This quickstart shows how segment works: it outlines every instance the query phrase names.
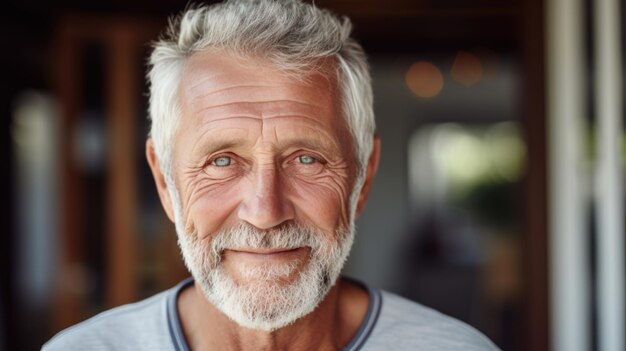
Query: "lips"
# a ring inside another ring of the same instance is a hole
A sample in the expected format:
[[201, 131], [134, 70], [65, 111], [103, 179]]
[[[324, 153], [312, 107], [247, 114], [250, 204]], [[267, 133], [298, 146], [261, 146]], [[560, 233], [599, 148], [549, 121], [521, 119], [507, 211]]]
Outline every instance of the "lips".
[[269, 255], [285, 253], [293, 252], [298, 250], [302, 248], [291, 248], [293, 249], [285, 248], [259, 248], [251, 249], [244, 248], [240, 249], [231, 249], [229, 250], [238, 253], [242, 253], [262, 255]]
[[224, 257], [229, 257], [245, 260], [250, 260], [258, 262], [261, 261], [290, 261], [294, 259], [302, 259], [310, 249], [309, 247], [300, 247], [298, 248], [239, 248], [227, 249], [223, 251]]

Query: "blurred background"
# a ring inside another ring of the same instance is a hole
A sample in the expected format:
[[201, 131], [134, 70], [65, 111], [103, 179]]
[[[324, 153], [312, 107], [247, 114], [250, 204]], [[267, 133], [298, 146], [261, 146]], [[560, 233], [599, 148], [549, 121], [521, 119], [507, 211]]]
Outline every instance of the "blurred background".
[[[367, 207], [358, 223], [358, 236], [344, 274], [402, 295], [467, 322], [483, 332], [504, 350], [624, 350], [624, 174], [623, 86], [624, 6], [617, 0], [315, 0], [318, 5], [350, 17], [371, 62], [378, 130], [383, 142], [381, 165]], [[58, 331], [108, 308], [140, 299], [173, 286], [188, 275], [179, 256], [174, 229], [162, 210], [143, 153], [148, 128], [145, 65], [150, 47], [171, 14], [182, 10], [187, 2], [174, 0], [147, 1], [6, 0], [2, 6], [2, 81], [0, 94], [3, 122], [2, 222], [4, 235], [0, 249], [0, 350], [35, 350]]]

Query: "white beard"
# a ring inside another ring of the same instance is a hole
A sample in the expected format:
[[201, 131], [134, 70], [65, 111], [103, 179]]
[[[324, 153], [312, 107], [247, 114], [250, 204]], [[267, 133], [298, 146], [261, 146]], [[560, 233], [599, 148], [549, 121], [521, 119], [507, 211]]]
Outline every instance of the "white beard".
[[[348, 256], [354, 237], [354, 221], [351, 221], [348, 229], [338, 228], [332, 238], [317, 229], [292, 224], [284, 225], [268, 230], [260, 230], [245, 222], [236, 227], [207, 236], [207, 240], [199, 240], [196, 232], [186, 233], [180, 202], [177, 196], [173, 196], [179, 245], [186, 265], [207, 299], [219, 310], [239, 325], [247, 328], [271, 331], [284, 327], [313, 311], [321, 302], [335, 283]], [[242, 247], [253, 248], [277, 248], [286, 249], [310, 247], [310, 254], [307, 262], [294, 261], [280, 264], [250, 264], [240, 267], [240, 276], [248, 280], [245, 284], [238, 282], [225, 271], [221, 264], [222, 254], [225, 249]], [[291, 280], [286, 279], [294, 274], [298, 275]], [[295, 272], [302, 266], [301, 272]]]

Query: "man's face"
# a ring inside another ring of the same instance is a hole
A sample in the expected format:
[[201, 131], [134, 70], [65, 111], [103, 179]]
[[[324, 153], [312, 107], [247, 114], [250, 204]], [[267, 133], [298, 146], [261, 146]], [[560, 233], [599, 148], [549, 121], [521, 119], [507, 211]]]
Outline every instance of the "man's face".
[[[352, 140], [340, 112], [335, 83], [317, 75], [309, 76], [306, 83], [285, 75], [266, 65], [255, 65], [253, 60], [244, 60], [214, 54], [202, 53], [190, 57], [183, 73], [179, 92], [182, 116], [174, 147], [174, 174], [184, 210], [186, 228], [198, 233], [200, 239], [209, 238], [216, 231], [246, 222], [260, 229], [270, 229], [284, 222], [293, 221], [313, 226], [331, 235], [338, 226], [347, 226], [349, 219], [349, 200], [356, 172]], [[238, 261], [248, 259], [246, 255], [228, 252], [226, 258], [233, 257], [233, 270]]]
[[[209, 299], [231, 318], [248, 326], [275, 329], [293, 320], [266, 321], [277, 314], [291, 315], [293, 319], [309, 312], [319, 303], [334, 281], [348, 252], [352, 238], [353, 222], [350, 200], [355, 183], [356, 167], [352, 139], [341, 114], [336, 83], [317, 74], [298, 79], [281, 73], [270, 66], [243, 59], [202, 52], [191, 57], [184, 70], [179, 91], [182, 116], [173, 147], [176, 221], [185, 260]], [[246, 312], [252, 318], [261, 317], [265, 322], [245, 322]], [[247, 307], [237, 312], [228, 310], [247, 303]], [[273, 309], [259, 312], [254, 309], [274, 305]], [[284, 308], [300, 308], [297, 314]]]

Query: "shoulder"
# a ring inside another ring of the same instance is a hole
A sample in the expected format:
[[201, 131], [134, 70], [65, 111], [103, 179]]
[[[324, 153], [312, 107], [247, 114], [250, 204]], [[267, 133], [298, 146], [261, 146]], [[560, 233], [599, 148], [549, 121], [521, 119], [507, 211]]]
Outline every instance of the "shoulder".
[[141, 301], [112, 309], [101, 313], [91, 318], [64, 330], [57, 334], [42, 347], [43, 351], [66, 350], [131, 350], [146, 349], [157, 350], [168, 343], [167, 302], [168, 290]]
[[451, 351], [455, 350], [472, 351], [499, 350], [496, 346], [484, 335], [472, 327], [460, 321], [434, 310], [394, 294], [382, 291], [382, 305], [378, 319], [364, 350], [375, 349], [414, 350], [414, 349]]

